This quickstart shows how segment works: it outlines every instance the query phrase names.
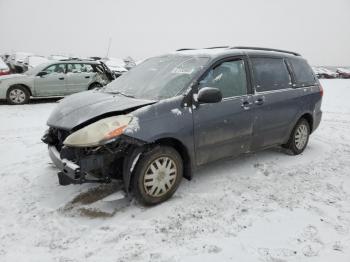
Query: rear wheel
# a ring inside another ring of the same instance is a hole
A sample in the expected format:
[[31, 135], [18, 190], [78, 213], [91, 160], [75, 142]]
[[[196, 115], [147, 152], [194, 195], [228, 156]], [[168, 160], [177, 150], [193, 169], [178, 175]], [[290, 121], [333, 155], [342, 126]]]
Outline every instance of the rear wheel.
[[307, 145], [309, 139], [310, 131], [310, 126], [307, 120], [303, 118], [298, 121], [298, 122], [294, 128], [292, 133], [287, 143], [288, 144], [283, 145], [284, 147], [288, 149], [295, 155], [297, 155], [303, 152]]
[[148, 205], [155, 205], [165, 201], [173, 195], [177, 189], [181, 181], [183, 173], [183, 162], [181, 157], [175, 149], [165, 146], [159, 146], [154, 148], [150, 151], [144, 154], [138, 163], [133, 177], [132, 190], [137, 200], [143, 204]]
[[19, 85], [15, 85], [15, 86], [10, 87], [7, 93], [7, 102], [10, 104], [16, 105], [25, 104], [29, 102], [30, 95], [28, 91], [25, 87]]

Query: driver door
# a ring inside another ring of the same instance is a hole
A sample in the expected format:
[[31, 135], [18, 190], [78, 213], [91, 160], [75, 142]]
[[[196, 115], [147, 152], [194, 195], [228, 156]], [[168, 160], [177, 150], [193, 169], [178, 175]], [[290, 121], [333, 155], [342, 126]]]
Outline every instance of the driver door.
[[49, 66], [45, 69], [42, 71], [46, 72], [46, 74], [41, 76], [36, 76], [34, 82], [34, 88], [35, 96], [61, 96], [65, 95], [66, 83], [66, 65], [62, 63], [63, 64], [56, 64]]
[[221, 102], [208, 104], [199, 104], [193, 111], [195, 148], [197, 165], [201, 165], [221, 158], [230, 157], [245, 152], [249, 151], [252, 133], [253, 119], [251, 110], [252, 100], [248, 86], [246, 64], [243, 58], [225, 61], [213, 67], [199, 83], [198, 90], [205, 87], [211, 87], [218, 88], [221, 92], [223, 98]]

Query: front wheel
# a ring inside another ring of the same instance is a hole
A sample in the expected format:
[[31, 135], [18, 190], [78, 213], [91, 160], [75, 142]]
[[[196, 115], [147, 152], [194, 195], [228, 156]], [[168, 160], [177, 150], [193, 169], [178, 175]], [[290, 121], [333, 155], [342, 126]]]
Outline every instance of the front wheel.
[[134, 176], [133, 175], [132, 190], [136, 199], [143, 204], [148, 205], [155, 205], [165, 201], [173, 195], [177, 189], [181, 181], [183, 174], [183, 162], [181, 157], [177, 151], [174, 148], [166, 146], [157, 146], [142, 156], [137, 165]]
[[307, 145], [309, 139], [310, 131], [310, 126], [307, 120], [303, 118], [298, 121], [298, 122], [294, 128], [288, 141], [287, 144], [283, 145], [284, 147], [288, 149], [295, 155], [297, 155], [303, 152]]
[[10, 87], [7, 93], [7, 102], [10, 104], [14, 105], [18, 105], [25, 104], [29, 102], [30, 95], [27, 89], [22, 86], [18, 85], [16, 85], [11, 87]]

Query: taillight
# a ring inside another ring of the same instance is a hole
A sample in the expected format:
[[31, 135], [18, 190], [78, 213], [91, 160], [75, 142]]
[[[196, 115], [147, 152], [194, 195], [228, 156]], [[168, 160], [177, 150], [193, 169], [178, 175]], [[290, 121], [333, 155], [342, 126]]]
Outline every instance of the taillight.
[[324, 92], [324, 90], [321, 84], [319, 84], [319, 88], [321, 97], [323, 96]]
[[6, 75], [10, 74], [10, 71], [5, 69], [3, 70], [0, 69], [0, 75]]

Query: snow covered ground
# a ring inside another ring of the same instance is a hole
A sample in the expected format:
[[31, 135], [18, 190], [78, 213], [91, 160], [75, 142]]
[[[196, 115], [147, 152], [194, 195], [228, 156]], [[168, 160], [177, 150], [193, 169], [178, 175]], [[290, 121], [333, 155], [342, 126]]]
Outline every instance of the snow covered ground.
[[[30, 261], [37, 262], [46, 261], [204, 261], [266, 261], [281, 262], [285, 261], [350, 262], [350, 80], [322, 80], [325, 91], [323, 103], [324, 116], [321, 125], [312, 136], [308, 147], [302, 155], [292, 156], [283, 153], [277, 148], [211, 164], [196, 172], [193, 181], [184, 180], [172, 199], [156, 207], [146, 208], [135, 203], [116, 211], [108, 203], [108, 199], [99, 200], [114, 192], [111, 186], [84, 185], [63, 187], [58, 185], [56, 170], [50, 163], [46, 147], [39, 139], [46, 128], [45, 122], [55, 103], [38, 103], [21, 106], [0, 105], [0, 261]], [[102, 209], [93, 209], [94, 204]]]

